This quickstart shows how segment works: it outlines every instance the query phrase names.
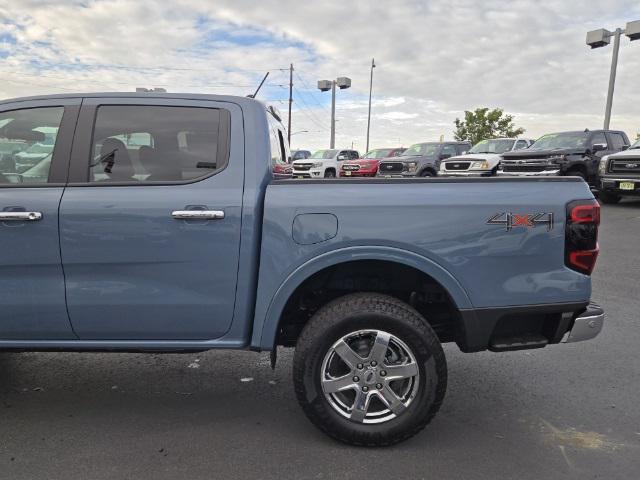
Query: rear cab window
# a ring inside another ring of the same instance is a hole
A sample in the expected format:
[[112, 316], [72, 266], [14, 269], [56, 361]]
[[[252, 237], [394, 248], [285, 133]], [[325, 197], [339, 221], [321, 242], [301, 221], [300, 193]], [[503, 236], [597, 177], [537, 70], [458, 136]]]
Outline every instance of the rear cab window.
[[218, 173], [226, 167], [228, 160], [229, 113], [223, 109], [203, 107], [151, 105], [100, 105], [96, 107], [91, 145], [87, 182], [97, 184], [125, 184], [182, 183], [196, 181]]

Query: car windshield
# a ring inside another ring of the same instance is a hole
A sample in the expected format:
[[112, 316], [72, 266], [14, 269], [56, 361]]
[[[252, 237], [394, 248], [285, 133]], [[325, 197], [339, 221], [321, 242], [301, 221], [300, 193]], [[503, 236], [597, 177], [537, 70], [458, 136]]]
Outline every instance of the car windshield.
[[635, 143], [630, 146], [629, 149], [640, 149], [640, 139], [638, 139]]
[[392, 151], [392, 149], [375, 149], [377, 150], [372, 150], [366, 153], [366, 155], [362, 158], [369, 159], [375, 159], [384, 158], [388, 156]]
[[476, 154], [485, 153], [499, 154], [504, 153], [511, 150], [515, 141], [511, 139], [491, 139], [487, 140], [483, 140], [479, 142], [470, 149], [468, 153]]
[[530, 146], [528, 150], [543, 150], [566, 149], [581, 149], [586, 147], [587, 136], [587, 132], [568, 132], [566, 133], [560, 133], [548, 134], [541, 137], [531, 146]]
[[435, 156], [439, 148], [440, 144], [434, 143], [422, 143], [418, 144], [415, 144], [411, 146], [401, 154], [402, 157], [407, 156]]
[[329, 159], [335, 157], [337, 150], [319, 150], [313, 153], [313, 155], [309, 158], [318, 159]]

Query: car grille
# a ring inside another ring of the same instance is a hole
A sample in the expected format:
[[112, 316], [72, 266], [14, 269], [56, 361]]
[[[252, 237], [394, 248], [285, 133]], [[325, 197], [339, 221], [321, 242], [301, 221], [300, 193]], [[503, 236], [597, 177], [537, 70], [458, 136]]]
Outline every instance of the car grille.
[[528, 164], [516, 165], [508, 164], [503, 164], [502, 168], [504, 172], [541, 172], [547, 169], [549, 165], [543, 164], [534, 165]]
[[445, 162], [445, 170], [455, 171], [468, 170], [471, 163], [472, 162]]
[[310, 163], [306, 164], [295, 164], [293, 168], [294, 168], [295, 171], [307, 171], [311, 169], [312, 168], [312, 164]]
[[382, 162], [379, 166], [379, 173], [383, 174], [388, 173], [393, 173], [402, 172], [404, 168], [404, 164], [401, 162]]
[[342, 166], [342, 170], [347, 171], [356, 171], [360, 170], [360, 165], [356, 164], [345, 164]]
[[611, 160], [611, 164], [609, 170], [610, 172], [619, 173], [640, 173], [640, 158], [636, 159], [617, 159]]

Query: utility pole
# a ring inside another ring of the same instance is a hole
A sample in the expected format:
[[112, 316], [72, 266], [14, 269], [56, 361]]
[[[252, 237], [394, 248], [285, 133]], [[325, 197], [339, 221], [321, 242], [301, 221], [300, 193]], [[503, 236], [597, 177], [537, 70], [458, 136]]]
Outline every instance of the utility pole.
[[293, 71], [294, 69], [293, 64], [290, 64], [290, 71], [289, 94], [289, 98], [288, 121], [288, 125], [287, 134], [289, 146], [291, 143], [291, 121], [292, 107], [293, 99], [292, 95], [293, 89]]
[[365, 153], [369, 151], [370, 124], [371, 116], [371, 110], [372, 92], [373, 70], [376, 67], [374, 58], [372, 58], [371, 66], [370, 79], [370, 88], [369, 95], [368, 114], [367, 129], [366, 142], [366, 146]]

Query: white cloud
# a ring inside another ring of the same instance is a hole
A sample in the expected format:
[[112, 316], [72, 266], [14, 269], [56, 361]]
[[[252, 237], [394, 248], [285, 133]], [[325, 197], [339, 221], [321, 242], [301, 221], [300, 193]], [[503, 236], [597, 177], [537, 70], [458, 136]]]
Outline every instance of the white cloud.
[[[365, 147], [370, 58], [375, 57], [371, 144], [380, 146], [451, 137], [454, 119], [463, 115], [463, 110], [484, 106], [505, 108], [533, 138], [551, 130], [594, 128], [602, 124], [611, 47], [591, 51], [584, 43], [586, 31], [601, 27], [612, 29], [640, 17], [640, 5], [637, 1], [617, 0], [590, 5], [580, 1], [474, 0], [397, 0], [393, 2], [363, 2], [343, 0], [324, 0], [313, 8], [294, 0], [185, 0], [179, 4], [125, 0], [99, 0], [88, 2], [55, 2], [40, 0], [25, 0], [0, 6], [0, 97], [71, 91], [133, 90], [137, 86], [165, 86], [168, 90], [247, 95], [251, 92], [266, 69], [272, 72], [263, 93], [283, 111], [286, 107], [288, 73], [280, 70], [293, 62], [296, 67], [293, 124], [293, 131], [309, 130], [294, 137], [294, 146], [325, 147], [328, 142], [329, 111], [327, 105], [330, 95], [313, 89], [316, 80], [346, 75], [353, 79], [352, 89], [337, 92], [337, 144]], [[630, 44], [626, 38], [622, 40], [612, 126], [626, 130], [633, 137], [640, 128], [640, 93], [636, 86], [640, 65], [639, 42]]]

